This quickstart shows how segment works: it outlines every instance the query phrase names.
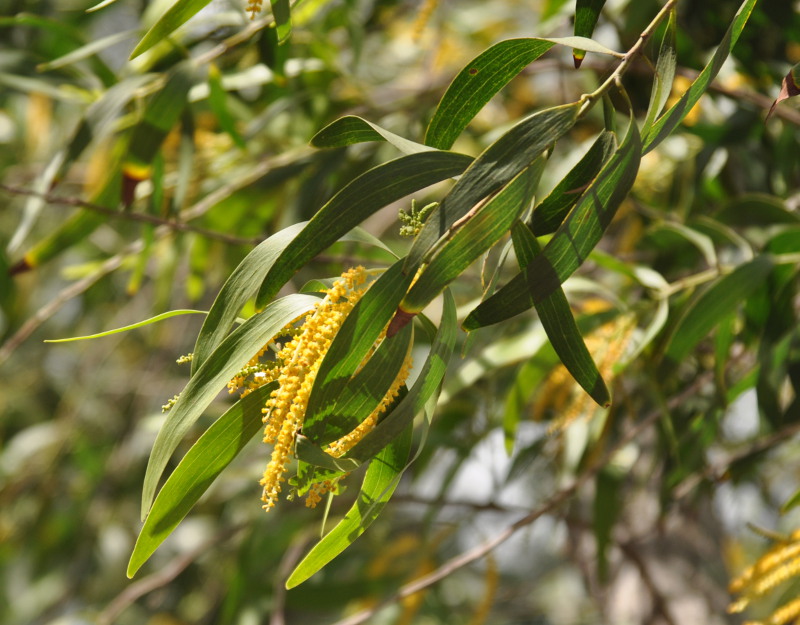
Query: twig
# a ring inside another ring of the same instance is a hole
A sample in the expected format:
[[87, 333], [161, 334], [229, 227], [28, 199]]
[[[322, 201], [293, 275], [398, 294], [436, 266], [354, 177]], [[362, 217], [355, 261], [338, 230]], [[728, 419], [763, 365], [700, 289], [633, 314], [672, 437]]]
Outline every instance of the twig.
[[[440, 581], [459, 569], [483, 557], [510, 538], [520, 529], [529, 525], [544, 515], [557, 508], [579, 490], [585, 483], [596, 475], [611, 459], [618, 450], [624, 447], [662, 416], [662, 408], [654, 410], [638, 423], [624, 436], [602, 455], [600, 459], [590, 466], [569, 485], [558, 491], [540, 506], [509, 526], [493, 538], [460, 555], [453, 558], [431, 573], [409, 583], [400, 588], [396, 593], [372, 607], [337, 622], [333, 625], [359, 625], [365, 622], [386, 606], [393, 604]], [[711, 378], [713, 374], [702, 376], [676, 396], [670, 399], [667, 404], [668, 409], [676, 408]]]
[[0, 190], [16, 195], [26, 196], [39, 198], [50, 205], [57, 204], [81, 208], [116, 219], [138, 222], [167, 227], [171, 230], [196, 233], [205, 237], [218, 240], [234, 245], [254, 245], [258, 243], [259, 239], [242, 238], [227, 234], [209, 230], [183, 222], [164, 219], [153, 215], [115, 210], [76, 198], [59, 196], [49, 193], [38, 192], [34, 190], [0, 183]]
[[102, 263], [99, 268], [86, 277], [71, 284], [63, 289], [51, 300], [32, 315], [0, 348], [0, 366], [6, 361], [17, 347], [22, 343], [45, 321], [51, 317], [68, 301], [85, 291], [103, 277], [120, 267], [126, 256], [140, 252], [144, 247], [143, 242], [139, 240], [131, 245], [124, 251], [111, 257]]
[[124, 610], [141, 597], [170, 583], [194, 561], [209, 550], [212, 546], [228, 540], [244, 528], [247, 524], [240, 524], [233, 527], [227, 528], [217, 533], [209, 540], [187, 553], [177, 557], [164, 567], [156, 572], [130, 585], [112, 600], [96, 619], [97, 625], [111, 625]]

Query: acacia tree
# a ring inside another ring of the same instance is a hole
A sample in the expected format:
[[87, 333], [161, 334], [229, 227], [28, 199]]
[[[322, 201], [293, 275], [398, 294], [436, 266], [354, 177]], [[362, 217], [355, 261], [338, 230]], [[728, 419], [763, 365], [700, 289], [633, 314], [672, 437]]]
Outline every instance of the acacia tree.
[[[772, 104], [772, 121], [762, 121], [772, 98], [732, 85], [733, 77], [773, 85], [785, 73], [779, 101], [797, 93], [794, 71], [772, 67], [752, 36], [735, 70], [724, 70], [753, 16], [770, 25], [781, 11], [749, 0], [713, 16], [676, 0], [611, 10], [602, 1], [544, 2], [513, 38], [491, 38], [471, 55], [450, 53], [461, 70], [434, 73], [410, 83], [387, 67], [387, 50], [410, 58], [427, 44], [441, 55], [456, 9], [427, 2], [405, 34], [382, 40], [397, 7], [275, 1], [263, 13], [259, 2], [227, 10], [205, 0], [155, 3], [130, 30], [87, 39], [53, 17], [19, 13], [2, 20], [17, 47], [37, 41], [2, 81], [33, 102], [58, 99], [73, 130], [29, 179], [8, 166], [4, 188], [21, 206], [4, 262], [18, 283], [44, 272], [66, 251], [83, 256], [76, 281], [24, 323], [12, 296], [4, 300], [9, 321], [4, 360], [58, 307], [112, 272], [126, 272], [129, 295], [154, 284], [148, 306], [157, 316], [83, 338], [106, 337], [198, 310], [171, 307], [177, 275], [190, 298], [211, 303], [188, 356], [190, 380], [169, 402], [147, 458], [138, 533], [126, 571], [133, 577], [185, 518], [215, 518], [216, 543], [235, 534], [241, 556], [223, 569], [205, 565], [217, 588], [203, 604], [206, 618], [243, 623], [250, 612], [275, 622], [354, 612], [339, 623], [410, 621], [421, 612], [433, 622], [490, 622], [534, 614], [558, 621], [727, 622], [725, 613], [751, 610], [771, 623], [788, 623], [800, 613], [791, 580], [799, 565], [797, 532], [786, 535], [769, 512], [794, 508], [793, 484], [777, 487], [773, 473], [797, 428], [796, 366], [798, 227], [793, 195], [797, 183], [795, 111]], [[229, 546], [215, 544], [169, 560], [175, 572], [123, 592], [95, 618], [111, 623], [145, 590], [168, 583], [203, 554], [213, 564]], [[772, 544], [761, 559], [724, 553], [726, 524], [752, 521]], [[526, 591], [530, 578], [539, 585], [579, 580], [570, 604], [499, 600]], [[721, 509], [723, 498], [737, 496], [729, 481], [761, 491], [759, 518], [738, 518]], [[77, 210], [54, 226], [37, 222], [38, 213], [60, 203]], [[789, 9], [777, 27], [786, 41], [797, 41], [798, 21]], [[713, 24], [720, 32], [707, 56], [693, 39]], [[623, 601], [618, 596], [632, 574], [644, 599]], [[254, 503], [259, 462], [266, 466], [260, 485], [265, 518]], [[132, 44], [131, 60], [120, 64], [111, 46]], [[502, 470], [487, 492], [464, 488]], [[166, 600], [178, 614], [187, 580]], [[498, 1], [487, 4], [496, 10], [527, 11], [530, 7]], [[478, 468], [474, 460], [489, 452], [508, 457]], [[220, 411], [218, 396], [225, 387], [238, 399]], [[120, 10], [121, 2], [93, 6], [95, 14]], [[699, 559], [707, 562], [690, 580], [685, 571]], [[572, 21], [571, 36], [548, 36]], [[313, 515], [292, 499], [326, 509]], [[25, 76], [33, 59], [43, 77]], [[351, 40], [340, 48], [341, 24]], [[411, 94], [398, 103], [399, 84]], [[321, 538], [306, 529], [322, 523]]]

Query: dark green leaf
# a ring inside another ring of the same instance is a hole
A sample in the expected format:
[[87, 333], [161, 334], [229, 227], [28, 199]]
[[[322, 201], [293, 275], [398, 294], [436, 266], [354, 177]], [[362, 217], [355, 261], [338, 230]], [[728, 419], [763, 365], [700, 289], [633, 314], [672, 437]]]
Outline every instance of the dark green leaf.
[[[606, 0], [576, 0], [576, 9], [574, 27], [574, 32], [575, 36], [590, 38], [591, 37]], [[573, 57], [576, 68], [580, 67], [585, 54], [580, 48], [573, 51]]]
[[291, 242], [269, 270], [262, 284], [257, 297], [257, 305], [261, 307], [268, 302], [291, 277], [299, 269], [343, 235], [381, 208], [427, 186], [462, 173], [472, 161], [471, 157], [450, 152], [432, 151], [404, 156], [371, 169], [348, 184], [317, 212], [300, 234]]
[[[563, 290], [559, 286], [548, 296], [535, 304], [536, 310], [547, 335], [555, 351], [567, 370], [586, 392], [601, 406], [608, 406], [611, 400], [609, 392], [585, 344], [578, 328]], [[529, 228], [518, 221], [512, 231], [515, 252], [521, 268], [528, 266], [542, 252], [536, 238]]]
[[607, 131], [603, 131], [588, 151], [542, 202], [535, 207], [529, 225], [536, 236], [552, 233], [556, 231], [572, 208], [576, 204], [585, 188], [595, 177], [603, 165], [612, 155], [616, 147], [616, 139], [614, 133]]
[[761, 255], [718, 280], [691, 304], [673, 329], [668, 343], [665, 349], [665, 355], [670, 361], [677, 363], [683, 360], [701, 339], [705, 337], [724, 317], [734, 312], [735, 308], [760, 287], [775, 265], [769, 255]]
[[632, 121], [626, 138], [615, 154], [583, 194], [575, 207], [544, 249], [527, 267], [504, 287], [472, 311], [462, 325], [468, 331], [505, 320], [528, 309], [536, 302], [542, 301], [557, 289], [583, 262], [599, 241], [634, 182], [640, 161], [641, 143], [636, 124]]
[[528, 166], [572, 127], [576, 121], [580, 103], [572, 103], [541, 111], [519, 122], [483, 151], [464, 173], [437, 208], [433, 210], [414, 242], [406, 260], [406, 271], [415, 271], [420, 264], [429, 260], [429, 256], [439, 241], [453, 225], [489, 194], [498, 190]]
[[289, 0], [270, 0], [271, 4], [272, 13], [276, 26], [276, 30], [279, 44], [285, 43], [291, 34], [292, 30], [291, 14], [290, 9], [290, 4]]

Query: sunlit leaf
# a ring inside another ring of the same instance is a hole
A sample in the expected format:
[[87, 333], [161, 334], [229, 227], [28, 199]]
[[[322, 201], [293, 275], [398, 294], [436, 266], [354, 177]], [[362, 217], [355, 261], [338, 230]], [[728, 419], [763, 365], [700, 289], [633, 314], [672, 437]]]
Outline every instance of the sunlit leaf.
[[146, 326], [171, 317], [189, 314], [207, 314], [205, 311], [182, 309], [167, 312], [160, 314], [143, 321], [99, 333], [90, 335], [66, 338], [43, 340], [47, 343], [58, 343], [85, 340], [104, 337], [142, 327]]
[[128, 577], [132, 577], [183, 519], [216, 478], [230, 463], [262, 427], [262, 409], [271, 391], [278, 387], [276, 382], [254, 390], [236, 403], [212, 424], [190, 449], [167, 480], [158, 495], [139, 535], [129, 562], [127, 572]]
[[207, 5], [212, 0], [176, 0], [147, 32], [130, 55], [130, 59], [134, 59], [170, 35]]
[[266, 343], [280, 332], [287, 324], [314, 307], [319, 300], [315, 296], [297, 294], [284, 297], [272, 303], [262, 312], [248, 319], [232, 333], [226, 337], [197, 370], [184, 389], [169, 413], [154, 443], [148, 463], [142, 494], [142, 519], [146, 517], [152, 503], [160, 477], [174, 451], [192, 425], [227, 383]]
[[672, 85], [675, 74], [677, 62], [676, 39], [676, 17], [677, 11], [674, 6], [671, 11], [663, 34], [656, 61], [654, 80], [646, 116], [641, 129], [646, 134], [651, 126], [666, 104], [672, 89]]
[[310, 143], [315, 147], [322, 148], [333, 148], [342, 147], [363, 142], [386, 141], [405, 154], [410, 154], [434, 150], [436, 148], [414, 142], [389, 131], [358, 116], [346, 116], [336, 120], [315, 134]]

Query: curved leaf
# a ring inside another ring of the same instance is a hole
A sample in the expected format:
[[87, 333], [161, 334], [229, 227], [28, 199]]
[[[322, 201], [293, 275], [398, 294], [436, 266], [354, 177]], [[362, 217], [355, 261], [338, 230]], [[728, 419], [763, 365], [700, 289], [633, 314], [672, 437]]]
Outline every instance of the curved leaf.
[[290, 322], [314, 307], [319, 298], [308, 295], [290, 295], [274, 302], [263, 311], [248, 319], [224, 340], [198, 369], [181, 393], [177, 401], [170, 411], [156, 438], [150, 456], [144, 481], [142, 499], [142, 519], [146, 516], [153, 500], [159, 480], [170, 457], [191, 426], [237, 371], [241, 369], [256, 352]]
[[442, 98], [426, 132], [424, 144], [440, 149], [450, 149], [458, 136], [489, 100], [525, 67], [553, 47], [554, 43], [538, 39], [525, 38], [502, 41], [492, 46], [470, 62], [456, 77], [450, 85]]
[[378, 166], [364, 173], [346, 186], [318, 211], [299, 235], [291, 242], [269, 270], [262, 284], [257, 297], [257, 307], [265, 305], [291, 277], [300, 268], [344, 234], [381, 208], [418, 190], [462, 173], [472, 161], [472, 157], [450, 152], [432, 151], [404, 156]]
[[772, 257], [768, 255], [760, 255], [751, 261], [740, 266], [731, 273], [718, 280], [691, 304], [673, 329], [665, 351], [666, 358], [676, 363], [686, 357], [699, 341], [703, 338], [727, 315], [732, 313], [737, 306], [764, 284], [764, 280], [774, 267]]
[[531, 203], [544, 166], [543, 159], [537, 159], [532, 165], [525, 169], [464, 222], [460, 228], [454, 231], [447, 241], [431, 259], [399, 306], [402, 310], [411, 313], [418, 313], [482, 254], [492, 247], [509, 229], [516, 219]]
[[[576, 37], [591, 37], [606, 0], [576, 0], [576, 7], [574, 27], [574, 33]], [[578, 46], [573, 46], [578, 49], [573, 51], [573, 56], [575, 67], [579, 68], [585, 55], [584, 50], [587, 50]]]
[[405, 154], [410, 154], [435, 150], [435, 148], [412, 141], [389, 131], [358, 116], [344, 116], [331, 123], [314, 135], [310, 142], [312, 146], [320, 148], [336, 148], [364, 142], [385, 141], [391, 144]]
[[272, 390], [278, 385], [274, 382], [254, 390], [229, 408], [192, 446], [163, 486], [139, 534], [127, 568], [128, 578], [132, 577], [166, 538], [172, 532], [219, 475], [262, 427], [262, 409]]
[[676, 36], [676, 17], [677, 11], [674, 6], [670, 12], [656, 61], [654, 80], [647, 112], [645, 120], [642, 126], [643, 131], [646, 135], [656, 118], [660, 114], [670, 95], [677, 65]]
[[457, 322], [455, 301], [447, 288], [444, 293], [444, 303], [441, 321], [427, 358], [411, 388], [394, 409], [370, 432], [345, 455], [362, 463], [372, 457], [403, 432], [423, 409], [428, 401], [438, 394], [451, 356], [455, 347], [457, 331]]
[[148, 31], [129, 56], [130, 61], [140, 55], [167, 37], [207, 5], [212, 0], [177, 0], [156, 22]]
[[[307, 406], [303, 432], [311, 442], [321, 446], [334, 440], [348, 431], [340, 429], [327, 417], [349, 385], [353, 383], [353, 378], [381, 333], [388, 323], [414, 277], [402, 273], [402, 261], [398, 261], [373, 283], [349, 314], [334, 338], [319, 368]], [[396, 341], [396, 336], [385, 341]]]
[[95, 334], [68, 338], [44, 340], [45, 343], [58, 343], [85, 340], [104, 337], [149, 325], [168, 318], [181, 315], [192, 314], [207, 314], [206, 311], [193, 310], [187, 309], [180, 309], [163, 313], [139, 322], [114, 329]]
[[613, 132], [603, 131], [582, 158], [556, 186], [547, 197], [536, 206], [527, 225], [531, 228], [536, 236], [552, 233], [556, 231], [572, 208], [578, 201], [584, 188], [593, 180], [604, 164], [612, 155], [616, 147], [616, 138]]

